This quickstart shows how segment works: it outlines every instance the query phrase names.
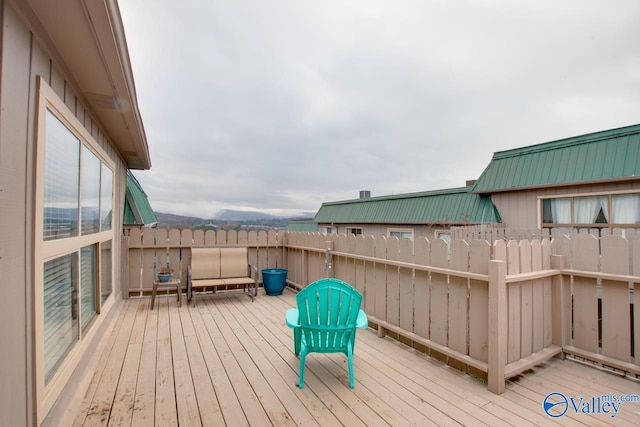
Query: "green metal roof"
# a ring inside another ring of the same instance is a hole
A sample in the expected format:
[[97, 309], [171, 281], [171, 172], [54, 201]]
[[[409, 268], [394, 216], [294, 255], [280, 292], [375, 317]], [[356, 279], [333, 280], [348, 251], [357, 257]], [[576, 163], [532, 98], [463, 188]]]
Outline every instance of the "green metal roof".
[[473, 193], [486, 193], [517, 190], [525, 188], [555, 186], [609, 180], [640, 179], [640, 124], [621, 128], [598, 132], [526, 147], [493, 153], [493, 158], [472, 189]]
[[314, 232], [318, 231], [318, 223], [311, 219], [292, 219], [287, 222], [286, 230], [290, 231], [309, 232]]
[[157, 224], [158, 220], [149, 203], [146, 195], [138, 182], [130, 171], [127, 171], [127, 186], [125, 196], [125, 204], [123, 220], [123, 225], [137, 225], [152, 226]]
[[314, 218], [316, 223], [361, 223], [408, 224], [469, 224], [502, 222], [499, 214], [489, 198], [470, 193], [471, 187], [463, 187], [436, 191], [404, 194], [389, 196], [333, 202], [324, 202]]

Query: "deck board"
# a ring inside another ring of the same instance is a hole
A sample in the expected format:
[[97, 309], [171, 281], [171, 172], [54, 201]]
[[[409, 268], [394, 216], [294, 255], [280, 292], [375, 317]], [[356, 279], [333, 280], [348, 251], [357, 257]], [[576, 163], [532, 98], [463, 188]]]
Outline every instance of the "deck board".
[[487, 425], [495, 426], [555, 424], [570, 426], [597, 425], [640, 425], [640, 403], [624, 403], [616, 420], [603, 415], [570, 414], [552, 421], [541, 409], [545, 394], [556, 391], [569, 395], [590, 397], [606, 394], [635, 394], [640, 392], [638, 382], [568, 360], [552, 359], [509, 381], [504, 394], [496, 395], [488, 391], [485, 383], [387, 337], [381, 338], [372, 330], [358, 331], [354, 358], [356, 387], [349, 389], [346, 357], [338, 354], [312, 354], [307, 357], [305, 388], [297, 388], [299, 361], [293, 354], [292, 331], [284, 324], [284, 313], [295, 304], [294, 292], [287, 290], [281, 297], [267, 297], [261, 292], [253, 303], [247, 296], [235, 294], [199, 295], [196, 307], [186, 303], [179, 308], [172, 297], [158, 296], [156, 310], [149, 310], [150, 298], [140, 297], [126, 300], [122, 306], [93, 373], [74, 425], [180, 425], [185, 426], [298, 425], [347, 426], [382, 425]]

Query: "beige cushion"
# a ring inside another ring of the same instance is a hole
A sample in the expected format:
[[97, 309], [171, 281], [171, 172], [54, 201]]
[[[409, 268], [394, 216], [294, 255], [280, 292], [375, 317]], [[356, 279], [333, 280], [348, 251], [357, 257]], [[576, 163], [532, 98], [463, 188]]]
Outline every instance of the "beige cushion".
[[220, 260], [220, 248], [191, 248], [191, 262], [192, 278], [193, 280], [204, 279], [216, 279], [221, 277]]
[[238, 277], [236, 278], [231, 278], [221, 279], [224, 281], [225, 285], [232, 285], [249, 284], [253, 284], [254, 282], [253, 278], [247, 277]]
[[242, 277], [246, 277], [248, 273], [248, 268], [247, 247], [240, 247], [238, 248], [224, 248], [221, 252], [220, 256], [221, 256], [220, 264], [221, 268], [221, 273], [220, 277], [225, 278]]
[[201, 279], [199, 280], [192, 280], [192, 287], [195, 288], [214, 287], [218, 286], [222, 286], [225, 284], [224, 279]]

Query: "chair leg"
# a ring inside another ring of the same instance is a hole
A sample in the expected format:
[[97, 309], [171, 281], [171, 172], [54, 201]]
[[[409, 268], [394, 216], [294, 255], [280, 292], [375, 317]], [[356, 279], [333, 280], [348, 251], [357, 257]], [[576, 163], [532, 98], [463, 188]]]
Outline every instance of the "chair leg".
[[355, 384], [354, 377], [353, 356], [353, 350], [351, 346], [348, 346], [347, 352], [348, 362], [349, 374], [350, 388], [354, 390]]
[[302, 352], [300, 356], [300, 361], [299, 382], [299, 388], [303, 390], [304, 384], [305, 365], [305, 361], [307, 353], [306, 352]]
[[294, 328], [294, 353], [297, 357], [300, 353], [301, 337], [301, 332], [300, 328]]

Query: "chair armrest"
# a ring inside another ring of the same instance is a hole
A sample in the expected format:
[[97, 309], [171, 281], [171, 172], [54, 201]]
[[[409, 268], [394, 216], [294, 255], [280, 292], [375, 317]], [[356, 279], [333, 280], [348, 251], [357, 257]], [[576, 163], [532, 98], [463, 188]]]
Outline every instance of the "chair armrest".
[[300, 326], [299, 321], [299, 314], [298, 309], [288, 309], [285, 318], [287, 326], [291, 328], [295, 328]]
[[356, 327], [360, 328], [365, 329], [368, 327], [368, 320], [366, 314], [363, 310], [359, 310], [358, 316], [356, 322]]
[[257, 283], [258, 279], [258, 274], [257, 267], [251, 264], [248, 264], [248, 273], [249, 277], [252, 277], [251, 273], [253, 270], [254, 275], [254, 279], [255, 279]]

